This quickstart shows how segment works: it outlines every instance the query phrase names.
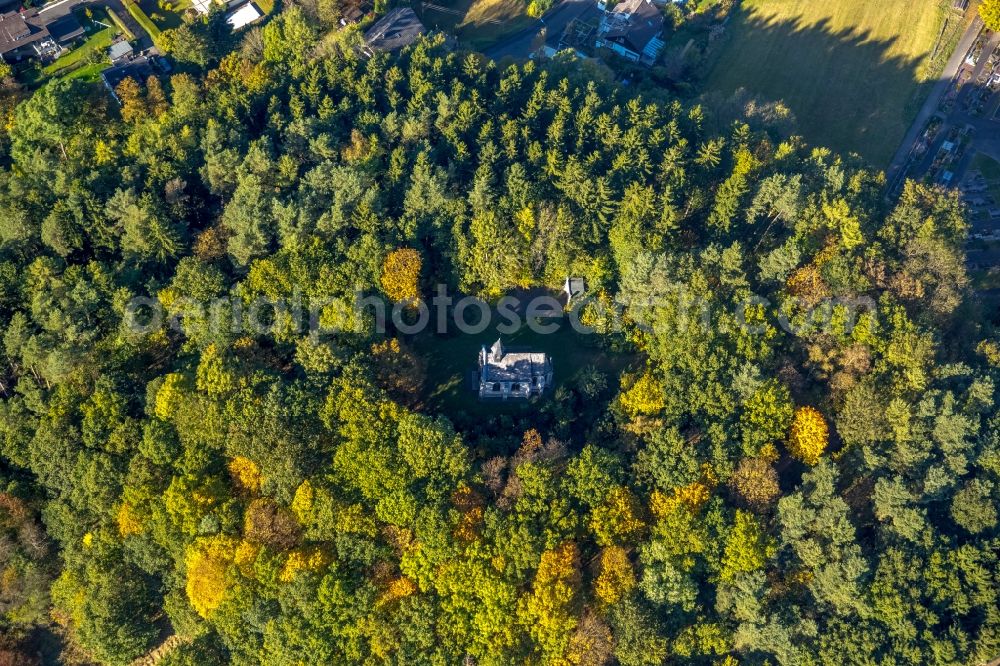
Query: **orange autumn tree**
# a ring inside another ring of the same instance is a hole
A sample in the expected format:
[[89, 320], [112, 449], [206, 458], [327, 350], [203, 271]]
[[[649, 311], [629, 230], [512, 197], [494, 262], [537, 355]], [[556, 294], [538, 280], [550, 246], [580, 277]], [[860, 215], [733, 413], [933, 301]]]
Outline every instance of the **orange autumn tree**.
[[422, 260], [419, 252], [411, 248], [400, 248], [388, 254], [385, 259], [382, 267], [381, 284], [386, 295], [394, 302], [416, 301], [419, 297], [419, 278], [422, 266]]
[[802, 407], [797, 409], [794, 415], [789, 442], [789, 450], [795, 458], [810, 465], [817, 464], [828, 443], [828, 429], [825, 419], [819, 411], [811, 407]]

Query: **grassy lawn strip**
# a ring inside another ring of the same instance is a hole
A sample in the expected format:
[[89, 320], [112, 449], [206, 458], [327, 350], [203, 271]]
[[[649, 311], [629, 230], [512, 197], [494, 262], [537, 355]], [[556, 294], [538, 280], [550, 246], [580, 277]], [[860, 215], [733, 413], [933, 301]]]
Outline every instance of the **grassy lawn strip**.
[[110, 8], [105, 9], [109, 17], [112, 21], [121, 31], [128, 41], [132, 41], [136, 39], [136, 37], [117, 14]]
[[68, 79], [78, 79], [90, 83], [95, 83], [100, 81], [100, 73], [109, 66], [107, 62], [101, 62], [84, 65], [75, 69], [64, 77]]
[[254, 3], [260, 10], [265, 16], [273, 13], [275, 5], [275, 0], [254, 0]]
[[84, 44], [59, 58], [42, 69], [45, 75], [57, 75], [61, 72], [70, 70], [79, 67], [94, 51], [103, 51], [110, 46], [117, 31], [112, 28], [104, 28], [90, 36]]
[[962, 17], [949, 15], [952, 0], [880, 0], [839, 0], [830, 3], [811, 0], [746, 0], [730, 22], [726, 44], [708, 77], [706, 89], [729, 94], [741, 87], [767, 100], [781, 100], [795, 115], [799, 132], [812, 144], [828, 146], [838, 152], [856, 152], [876, 165], [887, 165], [966, 24]]
[[162, 44], [161, 34], [161, 30], [137, 4], [131, 0], [122, 0], [123, 5], [132, 17], [149, 35], [154, 45], [163, 52], [167, 51]]

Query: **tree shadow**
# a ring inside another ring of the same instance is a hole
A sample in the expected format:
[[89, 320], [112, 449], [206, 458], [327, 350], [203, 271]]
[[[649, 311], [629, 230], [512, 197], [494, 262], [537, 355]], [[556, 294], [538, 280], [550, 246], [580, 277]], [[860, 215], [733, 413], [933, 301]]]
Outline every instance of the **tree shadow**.
[[812, 145], [827, 146], [840, 153], [855, 152], [878, 166], [887, 165], [935, 81], [922, 81], [919, 73], [927, 58], [921, 57], [909, 58], [895, 53], [896, 39], [877, 39], [870, 32], [853, 29], [833, 30], [828, 19], [807, 25], [802, 18], [779, 20], [739, 7], [730, 19], [724, 44], [709, 69], [706, 89], [727, 95], [743, 89], [762, 101], [782, 101], [797, 119], [796, 130]]

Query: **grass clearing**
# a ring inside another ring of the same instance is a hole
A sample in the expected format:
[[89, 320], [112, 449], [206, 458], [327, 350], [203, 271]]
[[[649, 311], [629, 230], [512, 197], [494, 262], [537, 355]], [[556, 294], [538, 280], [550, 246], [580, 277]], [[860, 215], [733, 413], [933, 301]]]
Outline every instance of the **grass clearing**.
[[[425, 333], [418, 336], [412, 342], [413, 348], [428, 364], [425, 400], [431, 411], [445, 413], [461, 422], [465, 416], [493, 415], [499, 413], [513, 414], [538, 411], [537, 403], [552, 400], [552, 391], [532, 401], [483, 402], [478, 399], [478, 394], [469, 388], [468, 375], [477, 369], [477, 358], [482, 345], [492, 345], [499, 336], [507, 348], [513, 350], [522, 349], [548, 353], [553, 361], [555, 388], [572, 385], [583, 369], [592, 366], [606, 375], [609, 387], [616, 387], [618, 374], [635, 359], [632, 355], [612, 353], [603, 347], [599, 336], [576, 333], [566, 318], [553, 320], [558, 326], [558, 331], [546, 334], [534, 331], [525, 323], [515, 334], [501, 335], [496, 328], [505, 321], [498, 317], [494, 310], [493, 325], [478, 334], [455, 333], [447, 335]], [[472, 322], [475, 308], [469, 308], [466, 317]]]
[[428, 27], [455, 33], [462, 42], [478, 49], [483, 49], [511, 34], [532, 24], [536, 20], [526, 15], [527, 3], [523, 0], [438, 0], [435, 2], [425, 3], [419, 11], [422, 20]]
[[138, 6], [150, 19], [157, 27], [161, 31], [178, 28], [183, 22], [183, 12], [192, 6], [191, 0], [182, 0], [175, 2], [168, 0], [139, 0]]
[[813, 0], [745, 0], [730, 21], [727, 40], [708, 76], [706, 89], [727, 94], [741, 88], [768, 100], [782, 100], [796, 116], [800, 133], [812, 144], [828, 146], [839, 152], [856, 152], [878, 166], [887, 165], [967, 23], [950, 9], [951, 0], [879, 0], [839, 0], [830, 3]]

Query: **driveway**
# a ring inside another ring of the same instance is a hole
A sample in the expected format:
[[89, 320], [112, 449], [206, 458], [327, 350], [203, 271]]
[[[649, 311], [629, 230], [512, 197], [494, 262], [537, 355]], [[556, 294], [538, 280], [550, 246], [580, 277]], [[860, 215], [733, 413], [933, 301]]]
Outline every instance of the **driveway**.
[[538, 19], [533, 25], [518, 32], [485, 50], [484, 54], [494, 60], [499, 60], [505, 57], [528, 58], [535, 49], [542, 34], [549, 45], [556, 46], [566, 27], [574, 20], [584, 17], [592, 13], [595, 17], [600, 15], [595, 0], [563, 0]]

